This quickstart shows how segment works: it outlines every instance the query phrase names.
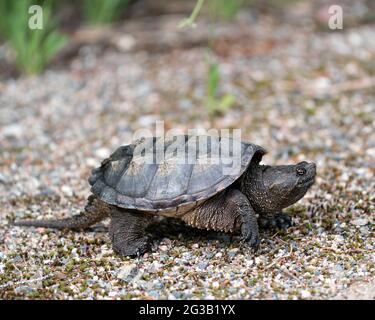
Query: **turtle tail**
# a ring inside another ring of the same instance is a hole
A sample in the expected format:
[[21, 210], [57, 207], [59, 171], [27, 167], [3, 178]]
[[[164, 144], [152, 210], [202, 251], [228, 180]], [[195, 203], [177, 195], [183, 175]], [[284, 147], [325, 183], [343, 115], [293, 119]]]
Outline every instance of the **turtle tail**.
[[62, 219], [40, 220], [25, 220], [15, 221], [13, 224], [16, 226], [24, 226], [41, 227], [59, 229], [71, 229], [75, 230], [80, 229], [84, 229], [102, 220], [108, 216], [110, 212], [110, 206], [103, 202], [93, 195], [88, 196], [88, 201], [83, 211], [79, 214], [69, 218]]

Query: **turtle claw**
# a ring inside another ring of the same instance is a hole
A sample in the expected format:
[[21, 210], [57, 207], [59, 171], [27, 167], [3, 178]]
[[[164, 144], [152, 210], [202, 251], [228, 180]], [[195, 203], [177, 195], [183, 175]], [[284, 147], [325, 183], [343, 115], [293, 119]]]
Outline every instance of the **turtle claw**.
[[259, 219], [259, 223], [262, 228], [268, 228], [272, 229], [275, 228], [279, 229], [284, 230], [292, 226], [292, 220], [289, 215], [281, 212], [281, 213], [276, 214], [273, 218], [263, 218]]
[[145, 253], [150, 250], [151, 246], [150, 240], [148, 236], [144, 236], [144, 237], [135, 240], [131, 242], [114, 242], [113, 245], [113, 250], [118, 254], [121, 256], [125, 257], [127, 256], [135, 258], [141, 256]]
[[258, 227], [257, 225], [247, 224], [243, 223], [242, 226], [241, 230], [242, 236], [241, 241], [249, 246], [255, 251], [257, 251], [259, 247], [260, 242], [260, 238], [259, 234]]
[[259, 236], [255, 236], [248, 239], [242, 239], [241, 242], [244, 245], [249, 247], [255, 252], [257, 252], [259, 248], [260, 244], [260, 240]]
[[280, 213], [276, 215], [274, 219], [276, 222], [276, 227], [280, 229], [286, 229], [292, 226], [292, 220], [288, 214], [282, 213]]
[[251, 238], [250, 241], [247, 242], [250, 247], [254, 250], [254, 252], [258, 251], [260, 244], [260, 240], [259, 233], [258, 235]]

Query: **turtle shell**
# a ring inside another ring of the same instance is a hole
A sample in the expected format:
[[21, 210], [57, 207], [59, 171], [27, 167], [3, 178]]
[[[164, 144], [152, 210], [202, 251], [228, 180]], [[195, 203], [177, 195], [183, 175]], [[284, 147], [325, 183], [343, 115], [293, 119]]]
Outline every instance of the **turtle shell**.
[[[208, 136], [175, 136], [169, 139], [163, 138], [143, 138], [132, 144], [119, 147], [111, 156], [103, 161], [100, 167], [93, 170], [89, 181], [93, 193], [106, 203], [123, 208], [152, 212], [174, 216], [189, 210], [200, 202], [209, 198], [233, 184], [244, 172], [254, 157], [259, 162], [266, 151], [261, 147], [254, 144], [238, 141], [237, 149], [233, 148], [233, 139]], [[236, 166], [233, 162], [234, 155], [239, 155]]]

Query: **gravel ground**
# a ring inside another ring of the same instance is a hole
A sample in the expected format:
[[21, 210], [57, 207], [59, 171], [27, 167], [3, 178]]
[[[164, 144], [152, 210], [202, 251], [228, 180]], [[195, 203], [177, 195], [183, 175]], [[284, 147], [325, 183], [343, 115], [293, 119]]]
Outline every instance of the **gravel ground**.
[[[374, 176], [375, 138], [375, 48], [374, 25], [368, 24], [333, 32], [318, 31], [313, 23], [303, 23], [296, 16], [283, 23], [270, 17], [258, 19], [244, 11], [233, 23], [219, 25], [213, 50], [221, 71], [220, 94], [231, 93], [236, 96], [236, 106], [220, 116], [210, 117], [203, 105], [206, 70], [204, 46], [153, 52], [139, 50], [128, 53], [112, 47], [104, 52], [94, 45], [82, 47], [78, 55], [62, 68], [53, 68], [39, 76], [9, 79], [0, 83], [0, 298], [57, 299], [194, 299], [198, 298], [269, 299], [375, 298]], [[273, 164], [310, 160], [318, 164], [318, 180], [302, 201], [287, 210], [293, 217], [294, 227], [284, 232], [263, 231], [260, 251], [255, 254], [228, 235], [191, 229], [178, 221], [164, 219], [152, 225], [157, 236], [152, 252], [138, 259], [123, 259], [115, 255], [105, 232], [106, 223], [86, 233], [15, 227], [8, 225], [13, 219], [64, 217], [79, 213], [89, 193], [87, 180], [90, 170], [119, 145], [129, 142], [133, 129], [153, 128], [155, 120], [165, 120], [165, 128], [242, 128], [243, 138], [266, 147], [269, 151], [263, 162]], [[165, 30], [166, 37], [175, 31]]]

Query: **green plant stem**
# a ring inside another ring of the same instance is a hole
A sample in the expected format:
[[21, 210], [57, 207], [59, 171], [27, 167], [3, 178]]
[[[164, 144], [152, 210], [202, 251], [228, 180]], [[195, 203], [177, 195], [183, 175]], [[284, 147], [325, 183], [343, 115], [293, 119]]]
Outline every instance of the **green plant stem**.
[[203, 5], [205, 0], [197, 0], [197, 1], [193, 10], [190, 16], [190, 17], [187, 18], [182, 20], [179, 25], [179, 28], [192, 27], [196, 26], [195, 25], [195, 23], [194, 23]]

